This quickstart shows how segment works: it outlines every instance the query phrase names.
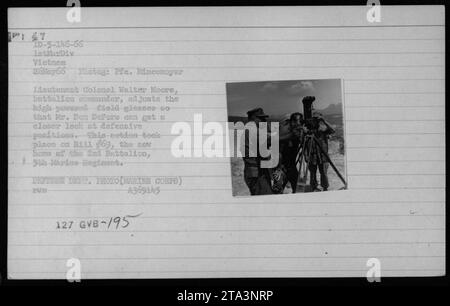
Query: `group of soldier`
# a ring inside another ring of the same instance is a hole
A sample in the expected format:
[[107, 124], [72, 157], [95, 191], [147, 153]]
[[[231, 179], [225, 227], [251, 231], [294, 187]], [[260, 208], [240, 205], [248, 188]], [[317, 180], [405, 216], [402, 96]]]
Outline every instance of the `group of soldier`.
[[[334, 133], [334, 129], [326, 122], [321, 114], [317, 112], [313, 114], [318, 126], [314, 128], [306, 124], [302, 114], [297, 112], [291, 114], [287, 114], [280, 124], [279, 133], [279, 161], [276, 167], [272, 168], [265, 168], [261, 167], [261, 161], [265, 159], [257, 152], [256, 156], [249, 156], [248, 152], [249, 146], [248, 137], [245, 137], [245, 151], [243, 155], [244, 165], [244, 180], [249, 189], [251, 195], [258, 195], [283, 193], [289, 181], [293, 193], [297, 192], [299, 173], [298, 166], [303, 160], [299, 160], [300, 148], [304, 142], [306, 135], [314, 135], [316, 142], [322, 148], [317, 148], [311, 151], [304, 159], [310, 174], [309, 183], [309, 188], [303, 190], [305, 191], [326, 191], [329, 186], [327, 171], [328, 169], [328, 139], [330, 134]], [[248, 122], [254, 122], [258, 128], [260, 122], [267, 122], [269, 116], [265, 114], [262, 108], [255, 108], [247, 112]], [[318, 169], [320, 173], [320, 183], [321, 189], [318, 188], [317, 173]], [[268, 145], [270, 146], [270, 136], [268, 136]]]

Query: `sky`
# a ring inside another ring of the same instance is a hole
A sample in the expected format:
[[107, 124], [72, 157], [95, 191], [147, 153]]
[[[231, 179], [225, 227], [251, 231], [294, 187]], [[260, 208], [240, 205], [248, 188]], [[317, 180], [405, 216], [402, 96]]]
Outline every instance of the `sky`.
[[326, 108], [331, 104], [335, 104], [342, 103], [341, 79], [327, 79], [325, 80], [305, 80], [283, 81], [257, 82], [227, 83], [227, 102], [228, 116], [247, 116], [247, 111], [257, 107], [262, 107], [265, 113], [271, 116], [278, 117], [298, 111], [303, 113], [303, 106], [301, 102], [302, 98], [309, 95], [315, 96], [316, 100], [313, 104], [314, 109], [318, 110]]

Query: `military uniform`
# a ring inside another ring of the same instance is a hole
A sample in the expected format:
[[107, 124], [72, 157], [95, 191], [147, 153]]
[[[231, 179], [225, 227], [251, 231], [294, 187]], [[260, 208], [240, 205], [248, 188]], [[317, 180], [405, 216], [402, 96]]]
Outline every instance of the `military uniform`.
[[293, 193], [295, 193], [297, 188], [297, 184], [298, 178], [299, 173], [297, 169], [297, 158], [299, 147], [303, 140], [304, 135], [302, 119], [304, 119], [300, 113], [294, 113], [292, 114], [287, 114], [283, 121], [283, 127], [285, 127], [284, 135], [280, 136], [281, 167], [285, 174], [285, 178], [282, 189], [283, 191], [288, 182], [290, 183]]
[[299, 173], [298, 172], [296, 162], [298, 150], [300, 143], [302, 139], [302, 135], [297, 134], [299, 133], [302, 134], [302, 130], [299, 130], [298, 133], [291, 131], [291, 137], [283, 142], [282, 147], [282, 164], [286, 172], [287, 179], [284, 185], [285, 187], [288, 181], [289, 182], [294, 193], [296, 192], [297, 182]]
[[321, 150], [316, 146], [312, 146], [311, 150], [310, 159], [308, 163], [309, 167], [310, 175], [310, 180], [311, 190], [313, 191], [317, 188], [318, 184], [317, 179], [317, 169], [319, 170], [320, 176], [320, 184], [324, 191], [328, 189], [329, 183], [327, 174], [328, 168], [328, 161], [324, 153], [328, 153], [328, 138], [330, 134], [334, 133], [334, 130], [327, 125], [323, 123], [319, 123], [319, 127], [314, 133], [315, 136], [319, 143]]
[[[263, 160], [259, 153], [259, 147], [257, 142], [256, 146], [257, 150], [256, 154], [250, 155], [250, 149], [254, 146], [250, 146], [250, 138], [248, 134], [245, 137], [245, 143], [243, 155], [244, 165], [244, 179], [250, 191], [251, 195], [255, 195], [272, 194], [271, 179], [271, 174], [269, 169], [265, 168], [261, 168], [261, 160]], [[264, 114], [263, 108], [257, 108], [247, 112], [248, 118], [256, 117], [263, 118], [267, 118], [268, 116]], [[259, 134], [257, 138], [259, 140]]]

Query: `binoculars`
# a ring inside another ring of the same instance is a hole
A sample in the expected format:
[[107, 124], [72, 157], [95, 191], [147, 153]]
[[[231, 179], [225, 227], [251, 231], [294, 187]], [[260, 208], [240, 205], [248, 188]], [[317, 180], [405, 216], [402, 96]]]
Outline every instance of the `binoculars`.
[[319, 124], [319, 123], [321, 119], [312, 115], [312, 105], [315, 100], [315, 96], [307, 96], [302, 99], [303, 107], [304, 125], [310, 130], [314, 130], [318, 128]]
[[303, 107], [303, 113], [304, 119], [311, 119], [312, 117], [312, 105], [315, 100], [315, 97], [313, 96], [307, 96], [302, 99]]

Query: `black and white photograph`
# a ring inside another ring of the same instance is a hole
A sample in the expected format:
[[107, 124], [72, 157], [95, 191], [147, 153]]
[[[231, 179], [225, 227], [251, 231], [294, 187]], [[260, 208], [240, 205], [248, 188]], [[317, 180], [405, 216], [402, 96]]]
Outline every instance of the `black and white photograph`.
[[261, 161], [269, 157], [261, 156], [258, 151], [253, 157], [248, 155], [249, 139], [248, 135], [244, 138], [245, 129], [235, 129], [235, 133], [239, 133], [241, 157], [232, 155], [231, 160], [233, 195], [238, 196], [312, 192], [347, 189], [345, 155], [344, 105], [342, 94], [342, 81], [338, 79], [324, 79], [322, 80], [305, 80], [227, 83], [227, 105], [229, 122], [234, 124], [233, 129], [238, 122], [248, 123], [253, 122], [258, 126], [260, 122], [277, 123], [279, 127], [278, 133], [268, 135], [268, 138], [278, 137], [278, 163], [272, 168], [261, 166]]

